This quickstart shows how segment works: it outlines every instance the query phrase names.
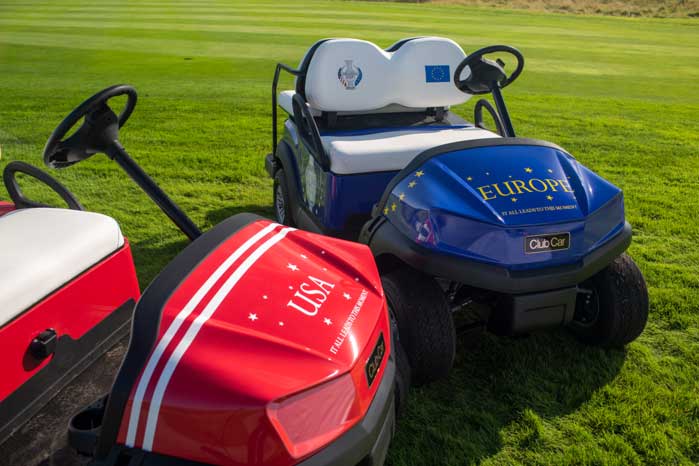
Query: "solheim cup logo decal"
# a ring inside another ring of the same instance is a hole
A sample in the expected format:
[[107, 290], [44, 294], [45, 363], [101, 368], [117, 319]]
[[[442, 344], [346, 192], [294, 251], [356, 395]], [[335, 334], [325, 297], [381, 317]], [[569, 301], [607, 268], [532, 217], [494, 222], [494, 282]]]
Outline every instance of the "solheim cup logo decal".
[[353, 64], [353, 60], [345, 60], [345, 65], [338, 69], [338, 78], [341, 83], [346, 90], [354, 90], [358, 86], [362, 79], [363, 75], [361, 68]]

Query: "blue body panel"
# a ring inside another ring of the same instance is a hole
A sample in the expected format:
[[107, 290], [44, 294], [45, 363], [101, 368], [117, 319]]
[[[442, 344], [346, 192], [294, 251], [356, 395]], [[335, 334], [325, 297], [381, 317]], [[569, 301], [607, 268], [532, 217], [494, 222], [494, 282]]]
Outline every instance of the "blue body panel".
[[[425, 247], [471, 260], [502, 266], [515, 270], [575, 263], [622, 230], [624, 223], [623, 197], [620, 190], [581, 165], [565, 152], [545, 146], [486, 146], [435, 155], [399, 182], [392, 191], [384, 208], [384, 214], [403, 234]], [[531, 235], [570, 232], [570, 249], [534, 254], [525, 254], [524, 238]]]
[[297, 181], [305, 207], [326, 230], [333, 231], [339, 231], [349, 228], [361, 229], [361, 221], [367, 221], [374, 205], [378, 203], [388, 184], [396, 175], [398, 171], [369, 173], [354, 175], [338, 175], [329, 171], [324, 171], [311, 155], [303, 144], [295, 144], [295, 138], [287, 137], [286, 142], [292, 150], [296, 164], [295, 168]]
[[[547, 146], [523, 145], [485, 146], [447, 152], [433, 156], [398, 182], [387, 197], [382, 214], [404, 235], [422, 246], [439, 253], [516, 270], [577, 264], [587, 255], [622, 231], [625, 222], [622, 191], [578, 163], [573, 157], [562, 150]], [[327, 231], [339, 231], [362, 226], [354, 220], [369, 217], [372, 209], [398, 172], [371, 173], [351, 175], [338, 175], [323, 170], [302, 144], [296, 144], [296, 136], [287, 125], [286, 139], [295, 155], [298, 182], [306, 208]], [[526, 254], [524, 246], [525, 237], [549, 233], [570, 233], [569, 249]], [[364, 135], [383, 131], [371, 129], [357, 132]]]

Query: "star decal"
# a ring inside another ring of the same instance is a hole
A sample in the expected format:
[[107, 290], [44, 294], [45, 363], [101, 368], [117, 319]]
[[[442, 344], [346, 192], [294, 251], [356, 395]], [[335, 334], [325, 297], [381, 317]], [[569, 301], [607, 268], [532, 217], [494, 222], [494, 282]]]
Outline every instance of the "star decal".
[[297, 271], [300, 269], [294, 264], [289, 263], [287, 266], [287, 268], [293, 271]]
[[300, 257], [303, 259], [308, 259], [308, 257], [304, 254], [300, 254]]
[[549, 195], [545, 198], [547, 198], [547, 200], [552, 201], [554, 199], [553, 196]]
[[290, 285], [288, 288], [290, 289], [288, 290], [293, 290], [293, 286]]
[[424, 175], [424, 172], [422, 170], [415, 172], [415, 176], [419, 178], [420, 177]]
[[488, 176], [490, 175], [490, 172], [488, 172], [484, 173]]
[[397, 207], [396, 203], [394, 203], [396, 202], [392, 203], [391, 207], [391, 211], [396, 211]]
[[278, 324], [281, 328], [282, 327], [284, 326], [284, 322], [283, 321], [279, 321]]
[[248, 317], [248, 319], [254, 322], [254, 321], [258, 320], [258, 318], [257, 314], [254, 313], [250, 313]]
[[469, 182], [473, 180], [473, 179], [470, 175], [468, 178], [467, 176], [467, 181], [469, 181]]
[[359, 281], [359, 277], [355, 277], [354, 281], [355, 280], [357, 283]]
[[399, 196], [400, 201], [403, 201], [404, 200], [406, 196], [405, 197], [405, 193], [401, 193]]
[[415, 181], [411, 181], [408, 185], [409, 188], [414, 188], [414, 187], [417, 183]]
[[325, 251], [323, 250], [321, 250], [321, 254], [324, 255], [325, 253]]
[[322, 268], [323, 271], [327, 271], [327, 268], [325, 267]]
[[350, 300], [351, 299], [351, 295], [345, 292], [344, 294], [343, 292], [343, 296], [346, 300]]
[[548, 173], [553, 173], [553, 170], [551, 169], [547, 169]]
[[389, 208], [387, 207], [385, 207], [383, 213], [384, 211], [384, 215], [387, 215], [389, 212]]
[[331, 319], [330, 319], [326, 317], [323, 322], [327, 325], [329, 326], [333, 324], [332, 323]]
[[511, 200], [513, 202], [517, 202], [518, 199], [516, 197], [512, 197]]
[[530, 167], [526, 167], [528, 168], [525, 168], [525, 172], [528, 173], [532, 173], [533, 171]]
[[268, 298], [268, 296], [267, 295], [263, 295], [262, 298], [263, 300], [267, 300]]

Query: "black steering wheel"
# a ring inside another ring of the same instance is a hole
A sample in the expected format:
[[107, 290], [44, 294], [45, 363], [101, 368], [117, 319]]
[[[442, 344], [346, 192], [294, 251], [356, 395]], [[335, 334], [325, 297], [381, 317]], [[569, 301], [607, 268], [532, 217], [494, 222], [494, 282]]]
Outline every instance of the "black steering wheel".
[[[494, 85], [502, 89], [516, 80], [522, 72], [524, 65], [524, 57], [516, 48], [504, 45], [495, 45], [480, 49], [467, 56], [457, 67], [454, 74], [454, 83], [458, 89], [469, 94], [476, 95], [491, 93]], [[517, 65], [515, 70], [508, 76], [504, 70], [505, 63], [501, 59], [491, 60], [484, 58], [484, 55], [496, 52], [506, 52], [513, 56], [517, 59]], [[470, 72], [468, 76], [462, 79], [461, 75], [466, 67], [469, 67]]]
[[[98, 152], [103, 152], [118, 139], [118, 131], [126, 122], [134, 110], [137, 99], [136, 89], [128, 85], [115, 85], [101, 91], [86, 100], [71, 112], [54, 130], [46, 144], [43, 155], [45, 164], [52, 168], [64, 168], [80, 161], [84, 160]], [[117, 118], [107, 103], [110, 99], [124, 94], [128, 96], [127, 104]], [[67, 139], [63, 139], [72, 127], [84, 116], [85, 120], [79, 129]]]
[[42, 182], [48, 186], [62, 198], [71, 210], [84, 210], [84, 208], [73, 194], [68, 189], [55, 179], [45, 172], [33, 166], [21, 161], [14, 161], [7, 164], [3, 172], [3, 181], [10, 197], [17, 209], [41, 207], [52, 207], [48, 205], [30, 200], [25, 197], [18, 184], [16, 177], [16, 173], [22, 173], [32, 177]]

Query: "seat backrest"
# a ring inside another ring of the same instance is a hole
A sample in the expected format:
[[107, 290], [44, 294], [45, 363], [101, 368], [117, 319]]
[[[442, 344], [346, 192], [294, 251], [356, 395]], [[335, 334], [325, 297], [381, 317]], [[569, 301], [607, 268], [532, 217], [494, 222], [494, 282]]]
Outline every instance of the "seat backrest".
[[313, 109], [325, 112], [369, 112], [392, 105], [405, 106], [406, 110], [445, 107], [462, 103], [469, 99], [470, 95], [458, 90], [453, 82], [453, 74], [457, 66], [466, 56], [461, 47], [452, 40], [435, 37], [424, 37], [402, 40], [385, 50], [370, 42], [356, 39], [329, 39], [318, 42], [309, 51], [301, 62], [301, 69], [306, 72], [297, 82], [297, 92], [302, 94]]

